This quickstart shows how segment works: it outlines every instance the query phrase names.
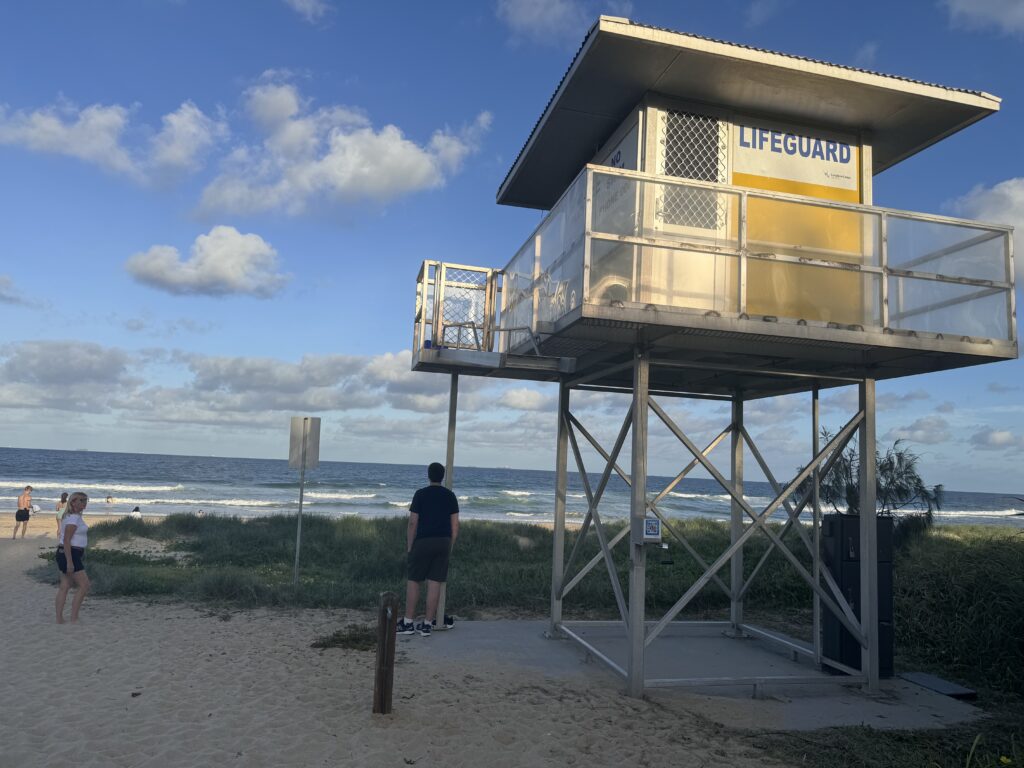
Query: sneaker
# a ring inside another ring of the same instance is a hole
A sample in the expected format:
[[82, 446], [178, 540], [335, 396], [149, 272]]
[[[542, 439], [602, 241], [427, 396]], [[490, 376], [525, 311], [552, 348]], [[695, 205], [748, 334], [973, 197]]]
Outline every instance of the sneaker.
[[444, 614], [442, 625], [438, 626], [436, 619], [432, 621], [432, 626], [434, 630], [449, 630], [454, 628], [455, 621], [453, 615]]
[[421, 636], [426, 637], [431, 636], [432, 624], [428, 623], [424, 621], [417, 624], [415, 628]]
[[396, 634], [405, 635], [410, 635], [414, 634], [416, 628], [413, 622], [407, 621], [403, 618], [397, 622], [396, 629]]

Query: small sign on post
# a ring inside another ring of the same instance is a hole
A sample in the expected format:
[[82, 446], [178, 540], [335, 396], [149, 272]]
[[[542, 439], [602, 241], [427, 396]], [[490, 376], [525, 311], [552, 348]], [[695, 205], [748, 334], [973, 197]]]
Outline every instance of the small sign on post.
[[320, 417], [291, 417], [291, 425], [289, 451], [289, 468], [300, 470], [299, 499], [293, 583], [298, 586], [299, 570], [305, 473], [307, 469], [317, 469], [319, 464]]

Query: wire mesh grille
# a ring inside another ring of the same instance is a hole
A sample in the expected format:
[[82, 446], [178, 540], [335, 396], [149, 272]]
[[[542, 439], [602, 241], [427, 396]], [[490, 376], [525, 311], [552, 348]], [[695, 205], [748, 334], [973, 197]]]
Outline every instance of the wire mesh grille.
[[[715, 183], [724, 183], [726, 179], [727, 140], [725, 126], [717, 119], [703, 115], [674, 111], [662, 111], [660, 137], [662, 167], [660, 171], [664, 175]], [[662, 224], [707, 229], [719, 229], [724, 225], [727, 211], [725, 198], [714, 191], [666, 185], [659, 200], [656, 216]]]
[[444, 286], [442, 316], [442, 334], [441, 343], [446, 346], [458, 348], [478, 349], [482, 348], [485, 322], [487, 279], [487, 272], [446, 267], [444, 275]]

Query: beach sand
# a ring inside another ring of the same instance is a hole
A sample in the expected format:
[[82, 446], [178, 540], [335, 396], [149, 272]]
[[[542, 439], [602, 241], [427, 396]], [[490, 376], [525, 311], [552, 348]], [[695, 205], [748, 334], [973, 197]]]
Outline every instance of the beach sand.
[[444, 643], [445, 634], [401, 642], [395, 673], [394, 712], [389, 716], [371, 715], [374, 653], [310, 648], [312, 640], [370, 616], [347, 610], [213, 610], [174, 603], [95, 597], [86, 600], [80, 625], [55, 625], [53, 602], [56, 588], [26, 574], [55, 543], [52, 515], [32, 519], [27, 539], [10, 540], [14, 514], [1, 514], [0, 527], [0, 644], [3, 662], [0, 677], [0, 768], [235, 766], [593, 766], [647, 765], [752, 767], [772, 764], [735, 733], [666, 703], [630, 699], [621, 693], [621, 683], [591, 664], [564, 676], [517, 664], [510, 654], [455, 660], [432, 654], [430, 643]]

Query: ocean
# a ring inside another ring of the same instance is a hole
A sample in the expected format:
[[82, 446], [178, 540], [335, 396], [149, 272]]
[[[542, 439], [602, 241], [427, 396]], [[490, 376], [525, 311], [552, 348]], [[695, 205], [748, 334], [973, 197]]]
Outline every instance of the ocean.
[[[17, 496], [27, 483], [34, 487], [34, 501], [44, 514], [52, 511], [61, 492], [81, 490], [90, 495], [89, 513], [98, 514], [125, 514], [138, 505], [144, 516], [197, 512], [245, 517], [296, 513], [298, 504], [299, 473], [280, 460], [0, 448], [0, 500], [13, 512]], [[374, 517], [405, 516], [413, 491], [427, 483], [424, 466], [392, 464], [325, 461], [306, 475], [303, 513], [330, 516], [360, 515]], [[555, 472], [455, 466], [454, 485], [464, 519], [550, 523], [553, 518]], [[1005, 494], [948, 491], [944, 508], [935, 515], [940, 524], [999, 524], [1024, 528], [1024, 501]], [[729, 518], [730, 498], [713, 480], [686, 479], [658, 505], [669, 518], [706, 517], [723, 521]], [[629, 488], [613, 476], [599, 508], [603, 520], [629, 517]], [[578, 473], [569, 473], [566, 519], [581, 521], [587, 512], [586, 496]], [[766, 482], [745, 482], [747, 500], [757, 510], [766, 506], [774, 495]], [[671, 478], [650, 477], [647, 486], [652, 494], [667, 485]], [[591, 487], [596, 488], [600, 477], [591, 476]], [[785, 511], [778, 511], [774, 519], [784, 519]]]

